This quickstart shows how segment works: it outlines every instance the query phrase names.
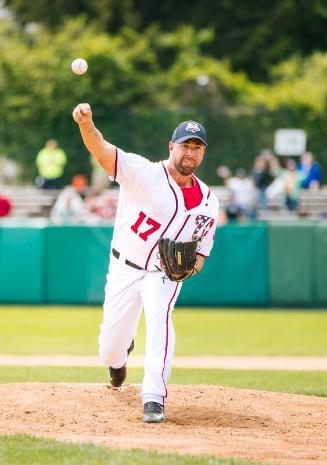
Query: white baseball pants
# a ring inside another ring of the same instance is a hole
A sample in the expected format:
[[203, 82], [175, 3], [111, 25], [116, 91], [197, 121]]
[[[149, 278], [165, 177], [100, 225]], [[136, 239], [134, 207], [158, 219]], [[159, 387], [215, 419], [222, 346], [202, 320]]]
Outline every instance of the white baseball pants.
[[119, 368], [125, 364], [127, 359], [127, 350], [135, 337], [142, 309], [144, 309], [146, 329], [145, 361], [142, 394], [143, 403], [151, 401], [158, 402], [163, 405], [167, 392], [167, 384], [171, 371], [175, 341], [175, 335], [171, 314], [180, 291], [182, 284], [171, 281], [163, 278], [163, 272], [138, 270], [126, 265], [123, 260], [119, 260], [111, 256], [105, 291], [103, 322], [100, 327], [99, 344], [99, 354], [102, 362], [114, 368]]

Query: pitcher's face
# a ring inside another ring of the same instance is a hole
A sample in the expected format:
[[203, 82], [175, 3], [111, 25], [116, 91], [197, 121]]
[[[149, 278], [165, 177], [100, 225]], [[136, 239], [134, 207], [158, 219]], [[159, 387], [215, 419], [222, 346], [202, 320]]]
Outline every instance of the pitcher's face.
[[169, 147], [170, 154], [170, 158], [172, 162], [174, 167], [180, 175], [186, 176], [190, 175], [201, 165], [206, 148], [204, 144], [197, 139], [190, 139], [186, 141], [181, 143], [174, 142], [170, 142]]

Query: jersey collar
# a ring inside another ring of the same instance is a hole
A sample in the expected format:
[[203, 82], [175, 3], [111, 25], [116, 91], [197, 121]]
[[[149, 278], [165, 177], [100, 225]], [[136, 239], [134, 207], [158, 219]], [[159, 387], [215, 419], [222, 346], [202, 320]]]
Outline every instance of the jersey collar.
[[[197, 177], [193, 174], [193, 176], [198, 183], [199, 183], [200, 189], [202, 193], [202, 200], [200, 204], [192, 209], [184, 211], [188, 213], [188, 215], [191, 211], [192, 215], [194, 213], [201, 212], [203, 208], [208, 202], [208, 200], [210, 193], [208, 186]], [[180, 187], [172, 177], [169, 172], [168, 169], [167, 164], [168, 166], [168, 160], [161, 161], [165, 167], [169, 180], [173, 186], [177, 196], [178, 196], [178, 200], [183, 206], [184, 204], [184, 199], [182, 191]]]

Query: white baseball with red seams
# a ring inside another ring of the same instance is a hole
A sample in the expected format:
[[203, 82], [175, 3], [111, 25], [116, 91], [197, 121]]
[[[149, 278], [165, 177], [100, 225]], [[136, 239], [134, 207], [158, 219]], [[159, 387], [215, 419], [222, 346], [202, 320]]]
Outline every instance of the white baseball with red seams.
[[85, 74], [88, 68], [88, 65], [85, 59], [81, 58], [76, 58], [71, 64], [71, 68], [74, 74], [81, 75]]
[[[208, 257], [212, 248], [218, 212], [218, 200], [211, 192], [207, 185], [197, 178], [202, 192], [202, 201], [198, 206], [190, 210], [186, 210], [182, 190], [170, 175], [166, 166], [167, 161], [154, 163], [140, 156], [117, 149], [116, 154], [115, 179], [120, 185], [120, 193], [111, 248], [119, 252], [119, 260], [111, 254], [105, 292], [104, 315], [99, 338], [99, 350], [101, 361], [114, 368], [120, 368], [126, 361], [128, 348], [135, 337], [140, 316], [144, 308], [146, 327], [145, 370], [142, 391], [143, 403], [153, 401], [163, 404], [168, 392], [166, 386], [170, 375], [175, 342], [175, 337], [171, 314], [180, 291], [183, 284], [169, 280], [161, 270], [157, 244], [159, 237], [165, 237], [182, 241], [190, 241], [195, 233], [200, 238], [198, 250], [198, 254]], [[126, 264], [125, 259], [137, 265], [142, 269], [136, 269]]]

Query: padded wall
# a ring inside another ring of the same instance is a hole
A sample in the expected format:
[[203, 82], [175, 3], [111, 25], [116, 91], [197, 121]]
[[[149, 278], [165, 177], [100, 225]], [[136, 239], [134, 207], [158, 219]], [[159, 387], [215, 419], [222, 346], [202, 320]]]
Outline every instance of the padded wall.
[[290, 223], [271, 224], [269, 230], [269, 269], [270, 291], [270, 303], [273, 305], [308, 305], [314, 302], [315, 298], [314, 291], [314, 263], [316, 250], [315, 237], [315, 224], [308, 222], [294, 222]]
[[47, 230], [46, 246], [47, 250], [46, 287], [46, 298], [48, 303], [74, 303], [81, 304], [102, 303], [104, 295], [105, 276], [107, 271], [109, 250], [113, 230], [109, 227], [65, 226], [59, 227], [53, 226], [49, 226]]
[[10, 227], [0, 228], [0, 301], [6, 303], [40, 303], [44, 302], [45, 259], [44, 234], [45, 228], [12, 226], [14, 227]]
[[241, 305], [267, 305], [269, 296], [268, 291], [268, 284], [267, 225], [263, 223], [244, 225], [230, 224], [217, 229], [214, 247], [209, 258], [205, 262], [205, 267], [199, 276], [190, 279], [185, 282], [177, 303], [183, 305]]

